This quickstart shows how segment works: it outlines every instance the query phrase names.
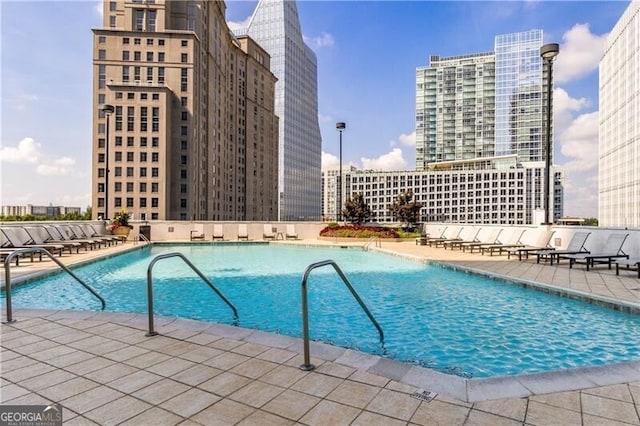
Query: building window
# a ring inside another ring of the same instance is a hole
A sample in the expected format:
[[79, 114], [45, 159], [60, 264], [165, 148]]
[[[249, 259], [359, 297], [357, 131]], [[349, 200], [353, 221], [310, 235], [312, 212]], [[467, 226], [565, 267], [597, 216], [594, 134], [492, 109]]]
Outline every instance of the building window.
[[158, 189], [159, 188], [158, 183], [152, 183], [151, 186], [151, 192], [153, 193], [157, 193], [159, 192]]
[[122, 201], [121, 197], [115, 197], [114, 201], [115, 207], [121, 207], [122, 205]]
[[187, 184], [180, 184], [180, 192], [184, 194], [185, 193], [187, 193]]
[[100, 89], [104, 89], [106, 86], [106, 66], [104, 65], [100, 65], [98, 66], [98, 70], [99, 80], [98, 78], [99, 83], [98, 85]]
[[103, 138], [99, 138], [98, 141], [98, 148], [104, 148], [105, 146], [105, 139]]
[[115, 154], [115, 161], [117, 162], [121, 162], [122, 160], [122, 152], [120, 151], [116, 151]]
[[130, 67], [128, 66], [123, 66], [122, 69], [122, 81], [124, 82], [128, 82], [129, 80], [129, 73]]
[[146, 193], [147, 189], [147, 183], [145, 182], [140, 182], [139, 185], [139, 192], [144, 193]]
[[188, 47], [188, 40], [181, 40], [181, 46], [184, 47]]
[[110, 1], [109, 4], [109, 11], [112, 12], [116, 11], [116, 2], [114, 1]]
[[104, 36], [99, 36], [98, 39], [98, 43], [100, 44], [104, 44], [106, 41], [106, 37]]
[[181, 143], [181, 150], [187, 150], [187, 142], [186, 140], [182, 140]]
[[134, 51], [134, 61], [139, 62], [141, 59], [141, 52], [139, 51]]
[[158, 132], [159, 130], [159, 108], [157, 107], [153, 107], [152, 110], [152, 132]]
[[165, 53], [163, 52], [158, 52], [158, 62], [164, 62], [165, 60]]
[[131, 106], [127, 107], [127, 131], [131, 132], [134, 131], [135, 119], [135, 107]]
[[127, 167], [126, 170], [126, 176], [129, 177], [133, 177], [134, 175], [134, 168], [132, 167]]
[[152, 140], [152, 147], [159, 147], [159, 138], [157, 137], [153, 137]]
[[179, 176], [183, 179], [187, 179], [187, 170], [185, 169], [181, 169], [181, 173], [180, 171], [181, 176]]
[[164, 84], [165, 80], [165, 68], [163, 67], [158, 67], [158, 83], [160, 84]]
[[158, 177], [159, 175], [159, 168], [155, 167], [153, 167], [152, 170], [152, 177]]
[[151, 199], [151, 203], [152, 207], [157, 208], [159, 204], [159, 199], [155, 197], [152, 197]]
[[128, 37], [124, 37], [123, 40], [123, 44], [127, 45], [130, 44], [130, 39]]
[[120, 177], [122, 174], [122, 168], [120, 167], [115, 167], [114, 173], [116, 177]]
[[153, 93], [152, 96], [152, 100], [159, 100], [159, 94], [157, 93]]
[[127, 147], [133, 147], [134, 145], [134, 137], [130, 136], [128, 137], [127, 138]]
[[160, 46], [164, 46], [165, 44], [165, 40], [163, 39], [159, 39], [158, 41], [158, 45]]
[[148, 46], [152, 46], [154, 43], [154, 39], [147, 39], [147, 44]]
[[159, 218], [159, 217], [158, 213], [154, 213], [156, 212], [152, 213], [151, 214], [151, 220], [158, 220]]
[[187, 136], [188, 133], [187, 126], [181, 126], [181, 135], [183, 136]]
[[180, 201], [180, 208], [186, 208], [187, 206], [187, 199], [183, 198], [181, 198]]
[[126, 185], [126, 191], [129, 193], [134, 191], [134, 183], [132, 182], [127, 182]]
[[[153, 79], [153, 67], [147, 67], [147, 81], [148, 83], [152, 83]], [[146, 99], [146, 95], [145, 93], [145, 98], [143, 99]]]
[[115, 28], [116, 26], [116, 16], [111, 15], [110, 17], [109, 15], [109, 25], [111, 28]]
[[147, 145], [147, 137], [141, 137], [140, 140], [140, 146], [142, 147], [146, 147]]
[[151, 155], [152, 160], [150, 161], [155, 162], [159, 162], [159, 153], [155, 152], [154, 151]]
[[137, 31], [141, 31], [145, 28], [143, 28], [144, 20], [144, 10], [138, 9], [134, 12], [135, 17], [134, 20], [134, 29]]
[[127, 152], [127, 162], [133, 162], [134, 160], [134, 153], [132, 152]]
[[105, 154], [101, 153], [99, 154], [98, 155], [98, 162], [100, 163], [104, 163], [105, 161]]
[[182, 111], [181, 113], [181, 117], [182, 121], [187, 121], [188, 119], [188, 113], [186, 111]]
[[141, 39], [139, 38], [134, 38], [134, 45], [140, 45], [141, 43]]
[[[145, 167], [141, 167], [140, 170], [140, 177], [146, 177], [147, 175], [147, 168]], [[145, 160], [146, 162], [146, 159]]]
[[186, 165], [187, 163], [187, 156], [185, 155], [181, 155], [180, 158], [180, 164], [182, 165]]
[[188, 69], [186, 68], [182, 68], [181, 71], [181, 91], [187, 91], [188, 89]]
[[106, 60], [106, 50], [104, 49], [99, 49], [98, 52], [98, 59], [101, 60]]
[[147, 153], [145, 152], [140, 152], [140, 162], [147, 162]]
[[133, 208], [134, 206], [134, 201], [133, 197], [127, 197], [126, 202], [126, 206], [129, 208]]
[[187, 63], [188, 61], [188, 54], [186, 53], [182, 53], [181, 56], [181, 62], [183, 63]]
[[145, 132], [147, 131], [147, 107], [141, 107], [140, 131]]
[[147, 198], [142, 197], [142, 198], [139, 199], [139, 207], [143, 208], [146, 207], [147, 207]]
[[99, 168], [98, 171], [98, 177], [103, 178], [105, 175], [105, 169], [103, 168]]
[[150, 62], [154, 61], [153, 60], [153, 52], [151, 51], [147, 52], [146, 53], [146, 60]]
[[127, 93], [127, 99], [130, 100], [134, 100], [135, 98], [135, 93], [131, 92]]
[[123, 50], [122, 53], [122, 60], [124, 61], [128, 61], [130, 58], [130, 52], [125, 50]]

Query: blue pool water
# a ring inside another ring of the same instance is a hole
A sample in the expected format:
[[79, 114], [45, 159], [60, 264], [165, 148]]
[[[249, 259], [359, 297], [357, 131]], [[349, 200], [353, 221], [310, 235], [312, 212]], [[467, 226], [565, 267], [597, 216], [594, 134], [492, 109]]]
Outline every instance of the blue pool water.
[[[380, 345], [378, 333], [332, 268], [324, 267], [311, 273], [308, 283], [311, 338], [467, 377], [485, 377], [546, 371], [583, 366], [593, 366], [640, 359], [640, 317], [478, 276], [413, 262], [392, 256], [355, 250], [326, 249], [255, 245], [177, 245], [146, 248], [74, 269], [75, 273], [98, 291], [106, 300], [106, 311], [146, 313], [146, 272], [150, 260], [160, 253], [181, 252], [197, 266], [238, 309], [240, 326], [301, 337], [301, 278], [306, 267], [313, 262], [334, 259], [343, 270], [385, 332], [384, 348]], [[161, 260], [154, 266], [154, 306], [156, 314], [233, 324], [232, 311], [179, 258]], [[98, 310], [101, 304], [67, 274], [57, 274], [29, 284], [15, 287], [12, 294], [14, 306], [57, 309]]]

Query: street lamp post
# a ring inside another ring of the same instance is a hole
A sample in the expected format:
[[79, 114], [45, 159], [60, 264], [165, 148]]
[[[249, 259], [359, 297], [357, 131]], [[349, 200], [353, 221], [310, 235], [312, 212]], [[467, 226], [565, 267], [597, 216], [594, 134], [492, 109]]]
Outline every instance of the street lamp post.
[[336, 216], [336, 220], [339, 222], [341, 219], [342, 195], [342, 188], [343, 184], [342, 179], [342, 133], [344, 129], [345, 131], [346, 125], [344, 122], [336, 122], [336, 128], [339, 132], [339, 175], [337, 189], [338, 194], [338, 199]]
[[115, 107], [109, 104], [105, 104], [101, 108], [106, 118], [106, 128], [105, 151], [105, 188], [104, 186], [105, 201], [104, 220], [108, 220], [109, 196], [108, 197], [109, 185], [109, 144], [110, 138], [109, 133], [110, 115], [115, 111]]
[[552, 89], [553, 81], [552, 77], [553, 63], [554, 58], [559, 54], [559, 44], [555, 43], [544, 44], [540, 49], [540, 55], [547, 70], [547, 86], [546, 109], [545, 159], [544, 191], [544, 195], [545, 225], [551, 225], [550, 216], [550, 205], [549, 194], [551, 186], [550, 179], [551, 158], [552, 154], [551, 135], [552, 103]]

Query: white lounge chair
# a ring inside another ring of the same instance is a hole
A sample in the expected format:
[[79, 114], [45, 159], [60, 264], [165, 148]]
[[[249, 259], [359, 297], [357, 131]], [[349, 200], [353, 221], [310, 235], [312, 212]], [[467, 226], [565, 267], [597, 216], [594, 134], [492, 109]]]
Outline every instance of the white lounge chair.
[[268, 239], [275, 240], [277, 230], [270, 224], [264, 224], [263, 227], [263, 239], [267, 240]]
[[286, 231], [285, 235], [286, 239], [298, 239], [298, 235], [295, 229], [295, 225], [293, 224], [287, 224], [286, 227]]
[[248, 234], [247, 224], [239, 224], [238, 227], [238, 240], [247, 240], [249, 239]]
[[223, 224], [214, 224], [213, 227], [213, 231], [212, 240], [221, 239], [219, 240], [224, 240]]

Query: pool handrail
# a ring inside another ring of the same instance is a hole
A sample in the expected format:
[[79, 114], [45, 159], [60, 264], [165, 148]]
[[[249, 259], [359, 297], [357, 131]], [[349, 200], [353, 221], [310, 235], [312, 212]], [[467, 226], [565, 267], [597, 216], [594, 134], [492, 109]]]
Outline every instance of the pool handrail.
[[149, 264], [147, 270], [147, 284], [148, 306], [148, 314], [149, 330], [146, 336], [149, 337], [157, 335], [158, 333], [154, 331], [153, 318], [153, 307], [152, 270], [154, 265], [160, 260], [168, 258], [177, 257], [181, 258], [215, 293], [232, 309], [234, 316], [234, 323], [237, 323], [238, 319], [238, 313], [236, 308], [213, 284], [200, 270], [181, 253], [177, 252], [158, 254]]
[[317, 268], [329, 265], [333, 266], [335, 270], [349, 290], [378, 331], [380, 336], [380, 342], [384, 345], [384, 334], [382, 329], [372, 314], [366, 306], [346, 276], [334, 260], [325, 260], [310, 264], [305, 270], [301, 284], [302, 296], [303, 336], [304, 358], [304, 364], [300, 365], [299, 369], [306, 371], [314, 370], [315, 366], [310, 363], [309, 334], [308, 309], [307, 296], [307, 280], [311, 271]]
[[139, 239], [140, 237], [146, 244], [144, 245], [151, 245], [151, 242], [144, 234], [140, 233], [138, 235]]
[[101, 301], [101, 310], [104, 310], [106, 305], [105, 300], [90, 286], [77, 276], [68, 268], [46, 250], [47, 249], [34, 247], [32, 248], [24, 248], [18, 249], [8, 255], [5, 259], [5, 281], [6, 303], [6, 323], [11, 323], [16, 321], [12, 318], [11, 283], [10, 263], [12, 258], [27, 253], [40, 253], [47, 256], [62, 269], [66, 272], [96, 297]]

